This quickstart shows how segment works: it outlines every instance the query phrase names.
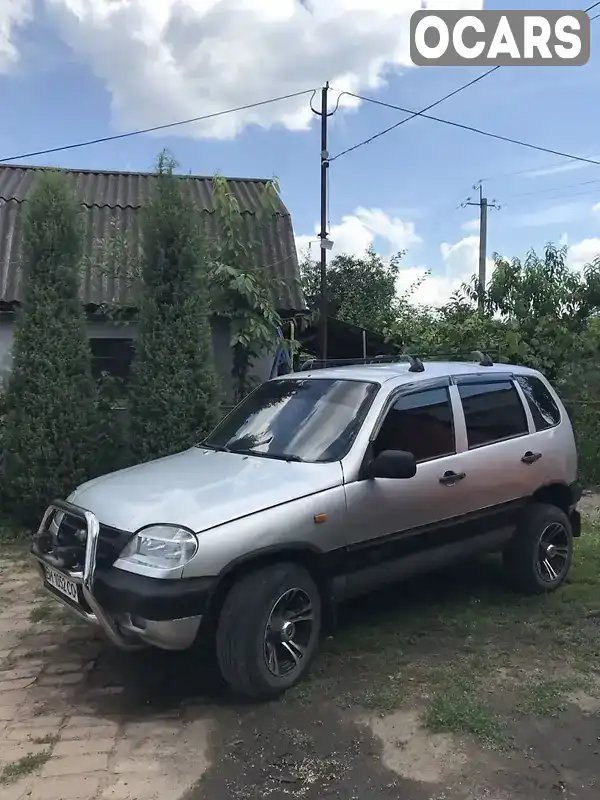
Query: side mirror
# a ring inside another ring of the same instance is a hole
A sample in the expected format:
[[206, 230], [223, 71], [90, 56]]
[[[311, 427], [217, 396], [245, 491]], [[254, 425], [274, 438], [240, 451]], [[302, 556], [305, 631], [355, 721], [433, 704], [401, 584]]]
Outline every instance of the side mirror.
[[407, 479], [414, 477], [417, 471], [417, 466], [415, 458], [413, 454], [407, 451], [386, 450], [382, 452], [369, 463], [365, 471], [365, 477], [370, 478]]

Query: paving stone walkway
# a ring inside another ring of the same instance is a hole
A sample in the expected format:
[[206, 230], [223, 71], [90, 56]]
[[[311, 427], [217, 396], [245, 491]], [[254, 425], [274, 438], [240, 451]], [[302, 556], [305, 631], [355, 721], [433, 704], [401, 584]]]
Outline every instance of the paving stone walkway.
[[[205, 704], [183, 708], [169, 702], [158, 708], [130, 695], [137, 679], [121, 668], [129, 663], [106, 640], [85, 624], [72, 619], [64, 609], [43, 595], [37, 575], [23, 555], [0, 555], [0, 800], [176, 800], [186, 794], [207, 769], [211, 723]], [[137, 655], [138, 675], [153, 673], [153, 653]]]

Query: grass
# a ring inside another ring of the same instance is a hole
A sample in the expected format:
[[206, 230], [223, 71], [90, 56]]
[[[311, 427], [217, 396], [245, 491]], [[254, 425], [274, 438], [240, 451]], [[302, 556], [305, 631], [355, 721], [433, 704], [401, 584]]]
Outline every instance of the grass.
[[52, 745], [56, 744], [59, 738], [57, 735], [48, 735], [41, 737], [31, 737], [30, 740], [32, 743], [41, 745], [43, 744]]
[[31, 753], [18, 760], [5, 765], [0, 772], [0, 784], [6, 785], [17, 781], [29, 775], [37, 770], [47, 762], [51, 756], [50, 750], [45, 750], [39, 753]]
[[55, 618], [55, 605], [44, 601], [33, 608], [29, 615], [29, 620], [33, 623], [47, 622]]
[[423, 723], [433, 733], [463, 733], [475, 735], [484, 745], [491, 747], [504, 748], [508, 743], [504, 720], [489, 702], [473, 693], [472, 688], [466, 682], [461, 684], [449, 686], [436, 690], [425, 708]]
[[589, 681], [575, 671], [571, 678], [532, 678], [524, 686], [516, 709], [522, 714], [543, 717], [558, 717], [568, 704], [569, 696], [578, 689], [585, 689], [593, 692], [594, 690]]
[[546, 596], [522, 597], [507, 589], [499, 560], [492, 558], [474, 565], [463, 565], [444, 575], [429, 576], [409, 584], [397, 585], [341, 609], [340, 627], [315, 664], [311, 680], [291, 691], [284, 702], [312, 704], [324, 696], [345, 708], [363, 707], [383, 714], [401, 708], [420, 708], [424, 725], [431, 731], [470, 734], [489, 747], [508, 747], [512, 732], [528, 716], [555, 718], [569, 704], [569, 695], [579, 689], [594, 696], [600, 685], [600, 524], [587, 522], [581, 539], [576, 542], [574, 564], [569, 580], [558, 592]]

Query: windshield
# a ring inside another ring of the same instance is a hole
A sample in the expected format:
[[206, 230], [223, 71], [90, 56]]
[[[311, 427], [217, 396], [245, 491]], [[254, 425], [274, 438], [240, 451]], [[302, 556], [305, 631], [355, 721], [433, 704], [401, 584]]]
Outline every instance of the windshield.
[[220, 423], [201, 445], [206, 447], [281, 459], [311, 462], [328, 462], [340, 460], [347, 454], [360, 428], [378, 390], [378, 384], [351, 380], [306, 378], [293, 378], [266, 382], [257, 388]]

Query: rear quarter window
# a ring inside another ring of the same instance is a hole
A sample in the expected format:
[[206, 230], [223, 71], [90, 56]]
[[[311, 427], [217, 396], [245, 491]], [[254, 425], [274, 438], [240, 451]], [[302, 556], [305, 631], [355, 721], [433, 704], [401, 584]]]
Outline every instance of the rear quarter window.
[[516, 376], [517, 382], [523, 391], [532, 414], [533, 420], [537, 431], [541, 431], [554, 427], [560, 423], [561, 417], [560, 411], [549, 390], [542, 380], [534, 376], [524, 375]]

